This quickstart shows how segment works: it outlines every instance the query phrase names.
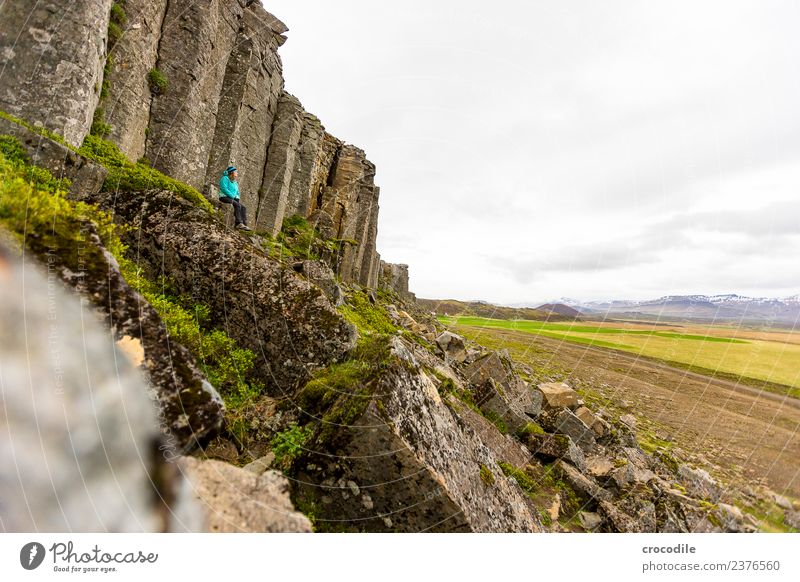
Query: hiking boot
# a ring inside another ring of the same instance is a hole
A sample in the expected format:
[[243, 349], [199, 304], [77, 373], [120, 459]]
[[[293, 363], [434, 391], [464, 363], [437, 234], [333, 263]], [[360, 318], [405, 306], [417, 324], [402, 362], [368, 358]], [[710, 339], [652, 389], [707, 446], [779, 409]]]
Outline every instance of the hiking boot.
[[245, 224], [242, 224], [244, 223], [236, 225], [237, 230], [238, 229], [248, 231], [249, 231], [253, 230]]

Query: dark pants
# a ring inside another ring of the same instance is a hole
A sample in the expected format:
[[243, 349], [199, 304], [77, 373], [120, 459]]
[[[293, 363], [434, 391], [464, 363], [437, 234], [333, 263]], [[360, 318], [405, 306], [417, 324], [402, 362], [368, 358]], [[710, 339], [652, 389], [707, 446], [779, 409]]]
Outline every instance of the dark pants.
[[232, 204], [234, 208], [235, 222], [236, 225], [243, 224], [247, 225], [247, 211], [245, 206], [241, 204], [239, 200], [224, 196], [219, 197], [220, 202]]

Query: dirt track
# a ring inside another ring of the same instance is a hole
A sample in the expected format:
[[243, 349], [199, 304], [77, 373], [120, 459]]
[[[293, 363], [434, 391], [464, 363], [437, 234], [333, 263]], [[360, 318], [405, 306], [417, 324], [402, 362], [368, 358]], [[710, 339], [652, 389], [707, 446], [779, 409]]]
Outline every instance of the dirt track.
[[515, 358], [541, 368], [562, 370], [566, 378], [641, 418], [656, 421], [658, 437], [674, 440], [675, 445], [704, 465], [706, 459], [718, 467], [723, 477], [741, 484], [764, 484], [777, 492], [800, 497], [800, 401], [765, 392], [727, 380], [713, 378], [615, 351], [532, 336], [523, 332], [492, 330], [493, 338], [510, 340], [509, 348]]

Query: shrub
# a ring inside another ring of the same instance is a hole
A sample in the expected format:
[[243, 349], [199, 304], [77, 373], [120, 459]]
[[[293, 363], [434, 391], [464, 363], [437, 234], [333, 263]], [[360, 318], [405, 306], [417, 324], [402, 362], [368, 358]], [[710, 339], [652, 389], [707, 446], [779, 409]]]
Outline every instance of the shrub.
[[127, 21], [127, 16], [123, 7], [124, 1], [117, 1], [112, 4], [110, 12], [108, 28], [108, 47], [110, 51], [123, 35], [123, 29]]

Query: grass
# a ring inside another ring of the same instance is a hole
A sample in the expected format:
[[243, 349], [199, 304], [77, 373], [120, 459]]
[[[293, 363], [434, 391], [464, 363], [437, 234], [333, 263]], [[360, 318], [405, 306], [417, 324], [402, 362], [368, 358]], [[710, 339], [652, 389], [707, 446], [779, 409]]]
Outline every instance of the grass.
[[659, 329], [647, 329], [599, 325], [590, 325], [583, 322], [549, 322], [491, 319], [475, 317], [441, 317], [440, 321], [460, 330], [467, 327], [482, 330], [494, 329], [520, 331], [536, 336], [596, 347], [611, 348], [658, 360], [704, 374], [709, 374], [736, 381], [748, 379], [756, 382], [758, 387], [775, 392], [800, 398], [800, 345], [785, 341], [782, 334], [778, 334], [770, 341], [768, 333], [761, 333], [758, 340], [730, 337], [735, 331], [694, 325], [692, 329], [704, 333], [688, 333]]

